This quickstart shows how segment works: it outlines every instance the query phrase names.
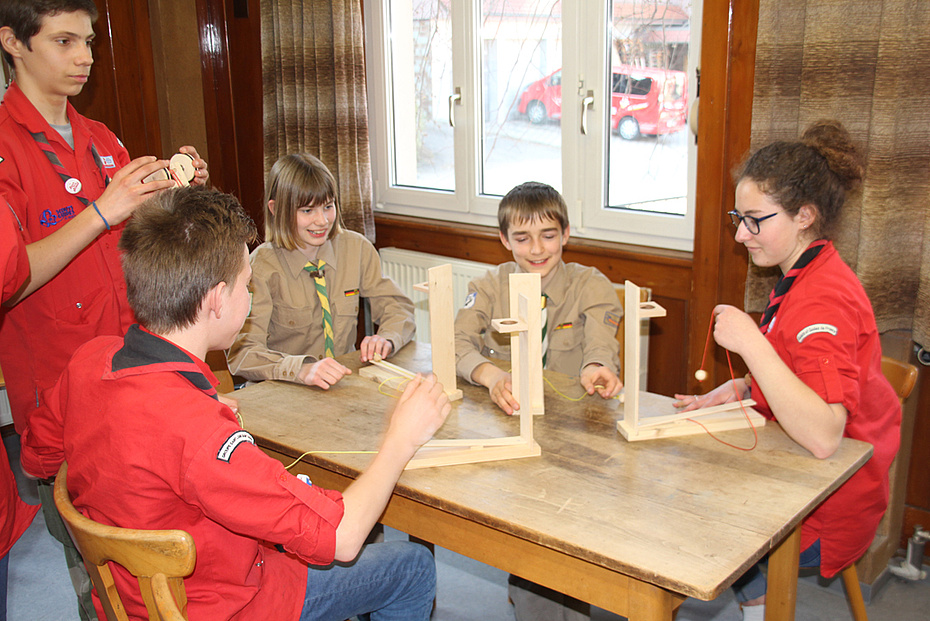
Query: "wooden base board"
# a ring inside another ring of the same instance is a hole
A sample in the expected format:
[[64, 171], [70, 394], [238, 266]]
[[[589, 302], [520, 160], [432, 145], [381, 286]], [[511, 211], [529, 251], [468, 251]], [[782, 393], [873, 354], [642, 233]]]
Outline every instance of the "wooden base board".
[[[675, 399], [640, 391], [639, 425], [634, 428], [621, 419], [617, 423], [618, 430], [627, 441], [651, 440], [655, 439], [743, 429], [758, 428], [765, 425], [766, 419], [749, 406], [755, 403], [747, 399], [741, 408], [739, 402], [691, 412], [684, 414], [678, 412], [672, 404]], [[650, 418], [663, 419], [662, 423], [650, 424]], [[700, 424], [691, 421], [700, 420]]]
[[408, 470], [437, 466], [454, 465], [541, 456], [540, 446], [534, 440], [530, 443], [524, 442], [520, 436], [513, 437], [490, 439], [485, 442], [481, 440], [460, 440], [461, 445], [443, 445], [444, 441], [433, 441], [420, 448], [404, 469]]

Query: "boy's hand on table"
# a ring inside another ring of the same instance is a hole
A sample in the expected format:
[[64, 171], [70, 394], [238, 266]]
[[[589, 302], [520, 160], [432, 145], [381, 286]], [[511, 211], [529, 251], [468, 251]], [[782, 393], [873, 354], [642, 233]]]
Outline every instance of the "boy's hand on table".
[[351, 370], [336, 361], [332, 358], [328, 357], [316, 362], [304, 364], [297, 378], [299, 382], [312, 386], [317, 386], [325, 390], [337, 383], [346, 375], [351, 374]]
[[392, 413], [387, 434], [388, 438], [394, 438], [407, 444], [407, 449], [411, 455], [421, 446], [429, 440], [442, 425], [451, 410], [451, 404], [441, 384], [436, 381], [435, 375], [431, 374], [425, 377], [417, 373], [414, 378], [408, 382]]
[[582, 370], [580, 377], [580, 381], [583, 387], [589, 395], [596, 393], [604, 399], [610, 399], [617, 395], [623, 387], [622, 380], [608, 368], [597, 363], [593, 363], [585, 366]]
[[374, 335], [370, 336], [366, 336], [362, 341], [360, 345], [360, 358], [362, 362], [368, 362], [374, 358], [375, 354], [379, 354], [384, 359], [388, 358], [393, 351], [393, 345], [391, 341], [379, 335]]

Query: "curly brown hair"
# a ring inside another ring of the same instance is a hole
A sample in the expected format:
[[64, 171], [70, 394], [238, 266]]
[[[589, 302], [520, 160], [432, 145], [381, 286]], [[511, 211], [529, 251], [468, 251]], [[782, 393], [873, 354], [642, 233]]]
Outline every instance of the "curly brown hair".
[[863, 159], [850, 134], [840, 122], [833, 120], [821, 120], [806, 129], [798, 141], [776, 141], [757, 150], [737, 169], [734, 176], [736, 184], [745, 179], [753, 180], [762, 191], [780, 205], [788, 215], [795, 216], [803, 205], [815, 206], [817, 215], [811, 229], [817, 238], [830, 238], [845, 202], [847, 193], [858, 186], [864, 174]]

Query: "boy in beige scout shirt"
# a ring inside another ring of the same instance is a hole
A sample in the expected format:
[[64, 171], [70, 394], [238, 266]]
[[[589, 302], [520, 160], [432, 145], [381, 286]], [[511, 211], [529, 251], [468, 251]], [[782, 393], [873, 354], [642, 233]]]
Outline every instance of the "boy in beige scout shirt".
[[616, 396], [623, 386], [619, 376], [619, 348], [615, 335], [623, 312], [610, 280], [595, 268], [561, 261], [562, 250], [570, 235], [566, 204], [560, 194], [548, 184], [527, 182], [513, 188], [501, 201], [498, 216], [501, 242], [513, 253], [514, 261], [505, 263], [469, 284], [469, 294], [455, 321], [455, 344], [457, 373], [465, 379], [488, 388], [493, 401], [509, 415], [520, 409], [512, 394], [511, 374], [491, 363], [488, 357], [509, 360], [509, 337], [491, 330], [491, 319], [509, 317], [509, 274], [514, 273], [538, 273], [541, 277], [541, 288], [545, 300], [546, 330], [544, 334], [544, 368], [579, 377], [588, 394], [596, 393], [606, 399]]

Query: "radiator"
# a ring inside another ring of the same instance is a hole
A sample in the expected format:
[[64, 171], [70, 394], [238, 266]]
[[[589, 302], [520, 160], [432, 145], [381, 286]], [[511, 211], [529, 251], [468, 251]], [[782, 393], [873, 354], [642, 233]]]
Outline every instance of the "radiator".
[[451, 264], [453, 273], [453, 304], [456, 311], [461, 308], [467, 295], [467, 285], [474, 279], [484, 275], [493, 265], [389, 247], [380, 249], [383, 275], [389, 276], [414, 303], [417, 332], [417, 340], [421, 342], [429, 342], [430, 329], [427, 293], [413, 290], [415, 284], [426, 282], [428, 278], [427, 269], [441, 265]]

